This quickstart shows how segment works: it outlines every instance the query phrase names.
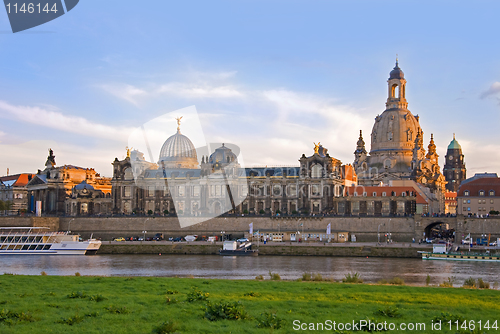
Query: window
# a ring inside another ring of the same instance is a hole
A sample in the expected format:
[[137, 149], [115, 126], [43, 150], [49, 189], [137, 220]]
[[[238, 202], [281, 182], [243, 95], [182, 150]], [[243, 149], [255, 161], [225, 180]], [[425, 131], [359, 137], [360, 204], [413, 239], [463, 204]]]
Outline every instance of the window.
[[373, 197], [376, 197], [377, 195], [376, 191], [375, 193], [374, 191], [372, 194]]
[[287, 186], [288, 194], [288, 196], [293, 197], [297, 196], [297, 186], [294, 184]]
[[489, 196], [495, 196], [495, 191], [494, 190], [490, 190], [489, 192]]
[[406, 193], [404, 192], [402, 192], [402, 197], [405, 197], [406, 195]]
[[155, 187], [153, 186], [148, 186], [148, 196], [150, 197], [154, 197], [155, 193]]
[[319, 196], [320, 194], [320, 186], [316, 185], [312, 185], [311, 188], [311, 192], [313, 196]]
[[182, 197], [185, 195], [185, 186], [178, 186], [178, 195]]
[[276, 196], [281, 196], [281, 186], [279, 185], [273, 185], [273, 195]]
[[463, 201], [463, 204], [467, 204], [467, 200], [465, 198]]
[[470, 200], [467, 200], [467, 204], [470, 204], [471, 203]]
[[382, 192], [382, 196], [386, 197], [384, 196], [386, 196], [386, 192]]
[[318, 178], [322, 177], [322, 171], [323, 169], [321, 165], [317, 164], [315, 164], [311, 169], [311, 177], [314, 178]]
[[131, 191], [130, 192], [130, 188], [129, 186], [125, 186], [124, 189], [124, 197], [130, 197]]
[[367, 192], [363, 192], [363, 197], [367, 197]]
[[354, 192], [353, 196], [357, 197], [358, 195], [358, 193], [356, 192]]
[[198, 186], [194, 186], [193, 189], [193, 196], [195, 197], [199, 197], [200, 193], [200, 187]]
[[492, 199], [490, 199], [490, 204], [494, 204], [494, 200]]
[[484, 196], [485, 195], [485, 191], [484, 190], [480, 190], [479, 192], [479, 196]]
[[471, 193], [467, 190], [465, 191], [464, 192], [464, 196], [469, 196], [470, 194]]
[[465, 207], [463, 207], [463, 211], [467, 211], [467, 208]]
[[478, 201], [478, 204], [481, 204], [482, 202], [482, 200], [480, 198]]
[[467, 211], [470, 211], [470, 207], [467, 207]]

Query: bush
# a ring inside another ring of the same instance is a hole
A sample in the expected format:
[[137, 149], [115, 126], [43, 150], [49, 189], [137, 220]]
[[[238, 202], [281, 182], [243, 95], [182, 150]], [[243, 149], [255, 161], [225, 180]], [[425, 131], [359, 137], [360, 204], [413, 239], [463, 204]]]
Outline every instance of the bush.
[[227, 302], [221, 301], [217, 303], [208, 303], [206, 307], [205, 317], [210, 321], [225, 320], [236, 320], [249, 318], [240, 302]]
[[15, 312], [3, 309], [0, 312], [0, 323], [13, 324], [16, 322], [34, 322], [35, 320], [31, 314], [30, 313], [20, 312]]
[[248, 214], [249, 212], [246, 208], [244, 211], [243, 209], [243, 214]]
[[166, 294], [169, 295], [176, 294], [180, 293], [178, 291], [174, 290], [167, 290]]
[[295, 210], [293, 210], [292, 213], [293, 215], [297, 215], [299, 213]]
[[105, 308], [109, 313], [118, 314], [127, 314], [131, 312], [125, 307], [116, 307], [112, 305]]
[[78, 298], [82, 298], [82, 299], [87, 297], [86, 293], [82, 291], [79, 291], [75, 292], [70, 293], [72, 294], [67, 295], [67, 297], [73, 299]]
[[257, 280], [264, 280], [264, 279], [263, 275], [259, 275], [254, 278]]
[[312, 280], [315, 281], [322, 281], [324, 280], [321, 274], [319, 273], [317, 273], [313, 275]]
[[427, 274], [426, 281], [426, 286], [428, 286], [430, 284], [431, 278], [429, 274]]
[[270, 270], [269, 273], [271, 280], [281, 280], [281, 278], [279, 274], [277, 273], [272, 273]]
[[458, 323], [463, 323], [465, 320], [465, 318], [459, 315], [455, 315], [450, 313], [444, 312], [443, 312], [438, 316], [435, 317], [431, 320], [435, 323], [437, 322], [448, 323], [450, 320], [452, 324], [458, 321]]
[[94, 295], [89, 297], [90, 301], [99, 302], [106, 300], [108, 299], [106, 298], [100, 294], [96, 294], [98, 295]]
[[348, 273], [342, 281], [344, 283], [363, 283], [363, 281], [360, 277], [360, 274], [356, 272], [357, 273]]
[[261, 214], [265, 214], [265, 210], [262, 209], [258, 212]]
[[441, 287], [453, 287], [454, 281], [455, 283], [455, 277], [451, 276], [453, 277], [448, 277], [448, 280], [446, 281], [442, 281], [444, 282], [439, 285]]
[[77, 314], [75, 316], [67, 318], [63, 318], [57, 322], [59, 323], [66, 324], [71, 326], [78, 323], [82, 322], [85, 318], [84, 316], [81, 316]]
[[75, 276], [80, 277], [81, 275], [78, 271], [77, 273], [76, 271]]
[[190, 302], [200, 301], [204, 301], [208, 299], [209, 293], [204, 293], [196, 287], [192, 287], [192, 289], [187, 295], [187, 301]]
[[245, 293], [244, 296], [246, 296], [257, 297], [261, 295], [257, 292], [250, 291], [252, 292]]
[[302, 277], [302, 281], [311, 281], [312, 279], [312, 275], [309, 273], [303, 273]]
[[153, 211], [152, 210], [148, 210], [147, 214], [150, 215], [154, 214], [153, 213]]
[[490, 284], [488, 282], [484, 282], [481, 278], [478, 279], [478, 283], [477, 285], [479, 289], [488, 289], [490, 288]]
[[177, 329], [177, 324], [173, 322], [167, 321], [163, 323], [154, 328], [153, 329], [152, 333], [157, 334], [166, 334], [175, 333]]
[[169, 215], [169, 211], [167, 210], [165, 210], [163, 211], [164, 215]]
[[383, 280], [380, 280], [376, 283], [380, 285], [384, 285], [388, 284], [388, 281], [385, 279], [381, 279]]
[[284, 320], [278, 317], [277, 318], [276, 312], [265, 312], [261, 314], [261, 318], [257, 319], [258, 323], [257, 327], [261, 328], [265, 328], [278, 329], [282, 327], [284, 323]]
[[385, 309], [380, 309], [375, 312], [374, 311], [375, 315], [378, 315], [393, 318], [401, 317], [402, 316], [398, 308], [393, 307], [395, 308], [389, 306]]
[[470, 278], [466, 279], [463, 285], [463, 287], [470, 288], [476, 288], [476, 284], [475, 279], [474, 280], [471, 276]]
[[388, 283], [392, 285], [404, 285], [404, 280], [398, 277], [395, 277], [390, 280], [389, 281]]
[[47, 273], [44, 271], [42, 271], [41, 274], [43, 276], [47, 276]]

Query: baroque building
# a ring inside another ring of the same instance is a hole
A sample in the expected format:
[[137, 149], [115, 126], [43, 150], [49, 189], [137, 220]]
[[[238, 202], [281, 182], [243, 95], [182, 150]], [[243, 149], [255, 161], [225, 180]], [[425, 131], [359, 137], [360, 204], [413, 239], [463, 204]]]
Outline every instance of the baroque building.
[[462, 153], [462, 149], [460, 145], [456, 140], [454, 133], [453, 139], [448, 146], [447, 151], [445, 158], [445, 164], [443, 168], [443, 174], [447, 182], [446, 189], [451, 192], [457, 192], [460, 186], [461, 182], [466, 179], [466, 169], [464, 160], [464, 156]]
[[331, 211], [333, 198], [342, 194], [343, 187], [358, 184], [353, 167], [349, 165], [342, 165], [341, 161], [330, 156], [327, 151], [320, 143], [316, 144], [312, 156], [301, 155], [299, 167], [264, 167], [244, 168], [239, 164], [235, 146], [223, 144], [209, 156], [202, 156], [199, 164], [196, 151], [191, 141], [180, 132], [180, 118], [178, 118], [177, 133], [168, 138], [161, 148], [157, 164], [146, 161], [140, 151], [128, 151], [127, 157], [123, 160], [115, 159], [112, 186], [113, 212], [117, 214], [166, 214], [175, 213], [179, 216], [217, 216], [224, 213], [241, 214], [292, 214], [300, 212], [318, 214]]
[[388, 97], [386, 101], [386, 110], [380, 115], [376, 116], [371, 135], [371, 148], [368, 155], [361, 130], [354, 154], [355, 158], [353, 163], [360, 185], [368, 186], [389, 185], [391, 181], [400, 180], [412, 180], [430, 189], [439, 204], [436, 210], [430, 213], [444, 212], [444, 194], [446, 181], [440, 170], [436, 148], [432, 133], [426, 154], [423, 142], [423, 131], [419, 123], [419, 116], [414, 116], [408, 108], [408, 103], [406, 99], [406, 80], [397, 60], [396, 65], [390, 73], [388, 81]]
[[63, 214], [71, 212], [71, 209], [65, 201], [71, 197], [74, 187], [84, 181], [96, 189], [100, 190], [104, 194], [110, 194], [111, 190], [111, 182], [110, 178], [102, 177], [92, 168], [86, 168], [70, 165], [65, 165], [57, 167], [53, 151], [49, 148], [49, 155], [45, 164], [45, 169], [40, 171], [28, 182], [27, 186], [28, 206], [27, 210], [30, 212], [36, 212], [36, 203], [39, 202], [41, 207], [41, 213], [48, 214]]
[[0, 200], [8, 204], [9, 208], [5, 210], [5, 214], [12, 215], [23, 213], [27, 211], [28, 205], [28, 198], [27, 185], [30, 180], [34, 177], [34, 174], [22, 173], [23, 174], [9, 175], [0, 178]]

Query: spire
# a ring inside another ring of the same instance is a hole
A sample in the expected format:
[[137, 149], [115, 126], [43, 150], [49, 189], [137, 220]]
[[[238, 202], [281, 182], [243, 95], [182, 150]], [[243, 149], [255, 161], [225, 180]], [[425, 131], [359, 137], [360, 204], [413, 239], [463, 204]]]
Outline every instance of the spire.
[[430, 158], [430, 156], [436, 154], [436, 146], [433, 139], [433, 134], [431, 134], [431, 137], [430, 142], [428, 146], [428, 149], [427, 158]]
[[357, 142], [357, 148], [355, 152], [355, 154], [359, 154], [361, 153], [365, 154], [367, 153], [365, 147], [365, 143], [362, 136], [362, 130], [360, 130], [360, 133], [359, 138]]

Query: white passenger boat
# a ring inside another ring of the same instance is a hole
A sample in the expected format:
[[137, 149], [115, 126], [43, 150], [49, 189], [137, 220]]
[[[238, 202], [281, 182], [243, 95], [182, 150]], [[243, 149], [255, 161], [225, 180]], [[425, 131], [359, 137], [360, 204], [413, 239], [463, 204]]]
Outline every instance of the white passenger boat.
[[496, 262], [500, 262], [500, 254], [495, 253], [493, 254], [488, 251], [487, 253], [471, 252], [470, 251], [466, 252], [451, 252], [449, 245], [433, 245], [433, 252], [421, 251], [418, 252], [422, 254], [422, 260], [444, 260], [467, 261]]
[[76, 255], [95, 254], [101, 245], [101, 241], [95, 239], [91, 239], [83, 241], [79, 241], [79, 235], [71, 235], [67, 232], [51, 232], [45, 231], [49, 228], [41, 227], [0, 227], [0, 255]]

